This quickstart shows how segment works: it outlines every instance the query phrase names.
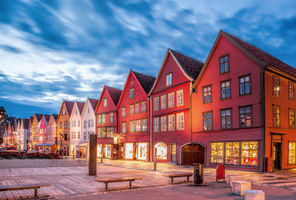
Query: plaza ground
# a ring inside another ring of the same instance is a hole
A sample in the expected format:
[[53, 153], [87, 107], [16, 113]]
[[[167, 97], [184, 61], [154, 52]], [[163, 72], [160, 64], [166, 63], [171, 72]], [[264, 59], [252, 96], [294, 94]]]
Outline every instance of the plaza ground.
[[[117, 161], [104, 160], [102, 165], [98, 159], [97, 173], [97, 177], [88, 176], [88, 168], [87, 161], [83, 160], [64, 160], [26, 159], [22, 160], [14, 159], [8, 160], [0, 160], [0, 185], [12, 185], [38, 183], [50, 183], [51, 187], [45, 187], [40, 189], [39, 194], [40, 199], [142, 199], [140, 200], [150, 199], [240, 199], [244, 198], [232, 194], [229, 186], [225, 183], [215, 183], [215, 169], [204, 169], [204, 181], [207, 186], [197, 187], [193, 187], [191, 183], [184, 182], [185, 178], [176, 179], [176, 184], [171, 185], [169, 179], [163, 175], [170, 173], [174, 173], [193, 172], [192, 166], [182, 166], [166, 164], [157, 164], [157, 172], [153, 171], [153, 163], [145, 162], [129, 161], [115, 160]], [[265, 191], [266, 195], [266, 199], [296, 199], [296, 169], [294, 170], [285, 170], [272, 173], [264, 173], [240, 171], [227, 170], [225, 175], [239, 175], [252, 182], [252, 189], [261, 189]], [[128, 182], [109, 184], [110, 191], [105, 191], [104, 184], [94, 181], [98, 178], [118, 178], [121, 177], [138, 177], [142, 180], [136, 180], [133, 184], [134, 189], [128, 190]], [[27, 199], [33, 197], [33, 190], [22, 190], [16, 191], [0, 192], [0, 199]]]

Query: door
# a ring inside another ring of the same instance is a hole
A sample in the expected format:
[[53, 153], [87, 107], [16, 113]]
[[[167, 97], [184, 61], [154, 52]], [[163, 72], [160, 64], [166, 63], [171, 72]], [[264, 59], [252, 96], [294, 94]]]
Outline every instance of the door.
[[171, 144], [170, 147], [170, 161], [174, 163], [176, 163], [176, 144]]
[[204, 163], [204, 155], [205, 151], [204, 147], [198, 144], [189, 144], [182, 147], [182, 164], [185, 165], [192, 165], [194, 163]]
[[276, 170], [280, 170], [281, 168], [281, 143], [273, 143], [272, 149], [273, 165], [273, 169]]

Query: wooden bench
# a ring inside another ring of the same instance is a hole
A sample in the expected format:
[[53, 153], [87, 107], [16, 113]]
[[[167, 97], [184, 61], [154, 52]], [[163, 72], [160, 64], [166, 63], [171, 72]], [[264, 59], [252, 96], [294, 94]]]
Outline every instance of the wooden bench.
[[187, 182], [189, 182], [189, 178], [194, 174], [192, 173], [184, 173], [182, 174], [174, 174], [164, 175], [167, 177], [171, 178], [171, 182], [173, 185], [174, 178], [185, 177], [187, 177]]
[[105, 189], [108, 190], [108, 183], [121, 182], [129, 182], [129, 186], [130, 190], [132, 188], [132, 184], [131, 184], [133, 181], [141, 179], [142, 178], [131, 177], [128, 177], [124, 178], [118, 178], [102, 179], [98, 179], [95, 181], [105, 183]]
[[17, 190], [34, 189], [34, 196], [37, 197], [38, 195], [38, 189], [42, 188], [40, 187], [50, 186], [50, 184], [28, 184], [24, 185], [12, 185], [4, 186], [0, 186], [0, 191], [6, 191]]

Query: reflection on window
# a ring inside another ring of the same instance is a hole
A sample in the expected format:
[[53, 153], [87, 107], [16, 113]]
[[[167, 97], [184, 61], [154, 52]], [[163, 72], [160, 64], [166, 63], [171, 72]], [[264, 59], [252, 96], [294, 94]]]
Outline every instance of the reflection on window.
[[158, 143], [155, 145], [156, 153], [157, 160], [167, 160], [167, 145], [163, 143]]
[[133, 143], [125, 143], [125, 159], [133, 159]]
[[138, 143], [137, 155], [137, 159], [140, 160], [145, 160], [147, 159], [148, 149], [148, 144], [146, 143]]
[[211, 143], [211, 162], [214, 163], [223, 163], [224, 157], [224, 143], [222, 142], [215, 142]]
[[288, 160], [288, 164], [296, 164], [296, 142], [289, 142], [289, 147]]
[[250, 141], [248, 142], [242, 142], [241, 145], [241, 163], [242, 165], [257, 166], [258, 162], [257, 158], [258, 152], [258, 142], [256, 141]]
[[240, 152], [239, 142], [226, 142], [226, 146], [225, 159], [225, 164], [238, 165], [239, 165], [239, 150]]

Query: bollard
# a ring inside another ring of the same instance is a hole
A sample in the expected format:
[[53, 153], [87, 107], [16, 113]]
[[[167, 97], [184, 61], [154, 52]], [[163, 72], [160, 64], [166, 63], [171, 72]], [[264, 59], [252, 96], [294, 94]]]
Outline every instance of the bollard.
[[101, 151], [101, 165], [103, 162], [103, 146], [102, 144]]
[[97, 161], [96, 163], [97, 155], [97, 136], [94, 134], [90, 134], [89, 149], [89, 175], [92, 176], [96, 176], [96, 167]]
[[194, 163], [194, 178], [193, 176], [194, 181], [194, 185], [201, 185], [203, 182], [203, 164], [199, 163]]
[[157, 169], [157, 157], [155, 155], [154, 160], [154, 171], [158, 170]]

